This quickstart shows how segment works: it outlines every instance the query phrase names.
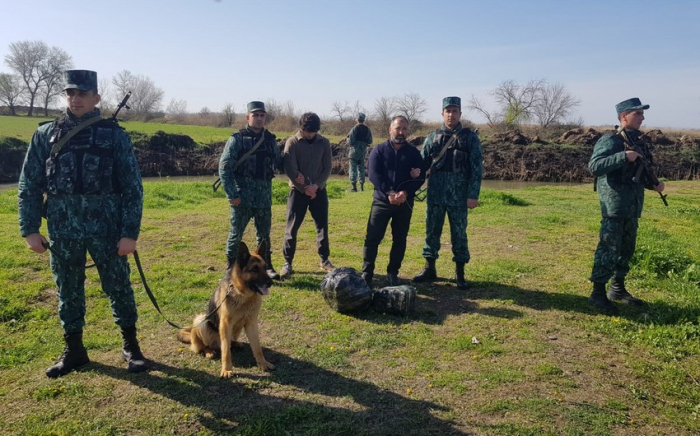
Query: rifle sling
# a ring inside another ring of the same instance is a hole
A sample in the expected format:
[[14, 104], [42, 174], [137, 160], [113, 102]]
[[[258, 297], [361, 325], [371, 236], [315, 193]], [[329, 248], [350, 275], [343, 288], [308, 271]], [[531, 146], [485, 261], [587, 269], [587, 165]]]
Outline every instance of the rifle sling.
[[55, 158], [60, 151], [67, 143], [67, 142], [81, 131], [90, 126], [98, 122], [103, 120], [103, 118], [99, 116], [96, 116], [83, 121], [70, 130], [67, 134], [54, 144], [51, 150], [51, 156]]

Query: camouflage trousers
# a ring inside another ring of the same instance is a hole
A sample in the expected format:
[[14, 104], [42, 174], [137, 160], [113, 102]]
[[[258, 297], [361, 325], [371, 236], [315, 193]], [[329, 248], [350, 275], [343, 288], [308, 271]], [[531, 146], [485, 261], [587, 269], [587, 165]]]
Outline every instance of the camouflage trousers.
[[82, 239], [54, 239], [51, 244], [52, 251], [50, 261], [54, 280], [58, 288], [59, 305], [58, 310], [60, 321], [65, 333], [70, 334], [82, 332], [85, 321], [86, 306], [85, 291], [85, 276], [86, 253], [89, 253], [97, 268], [103, 290], [110, 300], [112, 311], [116, 324], [124, 329], [134, 327], [137, 321], [137, 310], [130, 278], [130, 270], [127, 257], [117, 255], [118, 236]]
[[453, 262], [459, 262], [468, 263], [470, 259], [466, 229], [467, 229], [467, 220], [468, 210], [465, 206], [448, 206], [444, 205], [428, 204], [426, 212], [426, 238], [422, 253], [423, 257], [427, 259], [437, 259], [439, 250], [441, 245], [440, 240], [446, 214], [449, 220], [453, 258]]
[[[271, 227], [271, 208], [255, 208], [235, 206], [231, 206], [230, 221], [230, 228], [228, 236], [226, 254], [228, 259], [232, 260], [236, 259], [240, 242], [241, 241], [246, 227], [251, 219], [253, 219], [256, 231], [256, 241], [258, 246], [264, 239], [268, 248], [267, 253], [266, 262], [270, 263], [271, 251], [270, 237]], [[255, 248], [251, 246], [251, 251]]]
[[365, 161], [364, 157], [361, 159], [357, 159], [349, 158], [349, 177], [350, 183], [355, 183], [359, 181], [363, 185], [365, 181]]
[[612, 277], [624, 278], [629, 271], [629, 263], [635, 251], [638, 226], [638, 218], [602, 218], [599, 241], [594, 258], [594, 263], [590, 280], [596, 283], [606, 283]]

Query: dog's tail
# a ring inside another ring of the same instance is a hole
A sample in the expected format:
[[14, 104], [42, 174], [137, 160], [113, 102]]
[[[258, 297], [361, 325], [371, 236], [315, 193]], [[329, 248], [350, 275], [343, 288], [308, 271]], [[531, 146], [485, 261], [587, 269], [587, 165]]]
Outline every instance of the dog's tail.
[[186, 344], [190, 344], [191, 342], [191, 333], [192, 329], [190, 326], [189, 328], [185, 328], [178, 331], [177, 335], [177, 339], [181, 342]]

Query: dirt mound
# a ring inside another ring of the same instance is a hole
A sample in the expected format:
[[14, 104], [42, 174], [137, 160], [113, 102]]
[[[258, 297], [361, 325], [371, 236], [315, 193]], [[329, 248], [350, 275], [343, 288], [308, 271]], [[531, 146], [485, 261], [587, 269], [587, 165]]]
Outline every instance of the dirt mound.
[[656, 129], [646, 132], [643, 136], [648, 137], [652, 144], [663, 145], [669, 145], [674, 143], [673, 141], [663, 134], [661, 130]]
[[682, 146], [688, 148], [694, 149], [695, 148], [700, 148], [700, 138], [695, 137], [687, 134], [685, 134], [681, 136], [679, 141]]
[[594, 145], [597, 141], [603, 134], [591, 128], [576, 128], [566, 132], [559, 138], [558, 142], [562, 143], [580, 145]]
[[523, 135], [517, 130], [504, 133], [498, 133], [494, 135], [491, 139], [492, 142], [508, 143], [516, 145], [527, 145], [532, 142], [530, 139]]

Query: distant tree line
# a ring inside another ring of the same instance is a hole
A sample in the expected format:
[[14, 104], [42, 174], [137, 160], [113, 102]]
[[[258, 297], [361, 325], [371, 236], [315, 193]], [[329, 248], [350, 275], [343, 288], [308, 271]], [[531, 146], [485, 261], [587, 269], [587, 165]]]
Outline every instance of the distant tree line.
[[[569, 93], [562, 83], [549, 84], [544, 78], [522, 84], [509, 80], [502, 82], [490, 93], [496, 107], [489, 107], [481, 100], [473, 95], [463, 103], [463, 111], [472, 111], [484, 117], [490, 127], [496, 130], [512, 130], [523, 124], [534, 124], [544, 129], [560, 124], [581, 125], [584, 120], [572, 118], [580, 100]], [[20, 41], [9, 44], [9, 51], [4, 60], [12, 73], [0, 73], [0, 104], [7, 106], [10, 114], [15, 115], [19, 106], [28, 105], [27, 116], [33, 116], [35, 107], [41, 107], [45, 116], [63, 90], [63, 72], [74, 67], [71, 56], [59, 47], [50, 47], [42, 41]], [[98, 87], [102, 97], [101, 106], [103, 113], [110, 114], [128, 91], [132, 92], [128, 112], [120, 112], [120, 118], [159, 121], [173, 123], [230, 127], [244, 124], [243, 117], [238, 117], [232, 103], [226, 103], [218, 113], [205, 106], [196, 112], [188, 112], [186, 100], [172, 99], [162, 110], [164, 91], [149, 78], [124, 69], [110, 79], [100, 77]], [[329, 118], [324, 122], [324, 132], [339, 135], [346, 134], [354, 124], [359, 112], [365, 113], [372, 127], [386, 133], [391, 119], [397, 115], [405, 115], [414, 133], [423, 127], [423, 117], [428, 107], [426, 100], [414, 91], [395, 96], [383, 96], [375, 100], [372, 110], [367, 110], [360, 102], [332, 101]], [[268, 128], [278, 131], [287, 132], [296, 130], [299, 112], [292, 101], [280, 102], [267, 98]]]

